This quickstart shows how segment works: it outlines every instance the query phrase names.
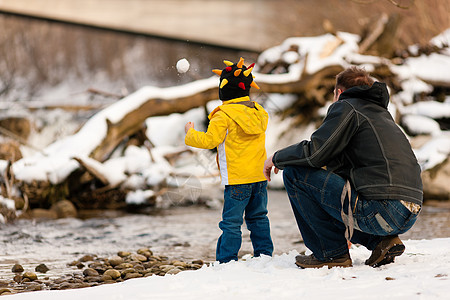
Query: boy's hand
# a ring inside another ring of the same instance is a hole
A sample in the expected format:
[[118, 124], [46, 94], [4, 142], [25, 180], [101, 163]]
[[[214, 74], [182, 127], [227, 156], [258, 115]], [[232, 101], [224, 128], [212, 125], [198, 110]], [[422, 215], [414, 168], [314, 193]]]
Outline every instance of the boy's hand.
[[190, 128], [194, 128], [194, 123], [192, 122], [187, 122], [185, 126], [185, 133], [187, 133]]
[[274, 168], [274, 173], [277, 174], [279, 170], [276, 166], [275, 168], [272, 160], [273, 156], [272, 154], [266, 161], [265, 160], [263, 172], [266, 179], [270, 182], [271, 180], [271, 172], [273, 166]]

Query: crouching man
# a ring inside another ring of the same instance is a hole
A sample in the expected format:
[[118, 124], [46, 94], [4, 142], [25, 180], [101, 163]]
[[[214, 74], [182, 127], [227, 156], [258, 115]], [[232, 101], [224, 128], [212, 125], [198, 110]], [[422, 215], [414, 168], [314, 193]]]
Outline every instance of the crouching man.
[[364, 264], [375, 267], [394, 262], [394, 258], [404, 252], [405, 247], [398, 236], [411, 228], [415, 222], [422, 205], [423, 197], [420, 167], [408, 141], [387, 110], [389, 95], [385, 84], [374, 81], [364, 69], [350, 67], [337, 75], [333, 101], [322, 124], [312, 135], [310, 140], [305, 140], [277, 151], [265, 161], [264, 170], [265, 176], [269, 181], [273, 166], [276, 174], [282, 168], [284, 182], [298, 226], [306, 246], [312, 251], [312, 255], [297, 255], [296, 264], [302, 268], [339, 267], [347, 267], [352, 266], [347, 240], [364, 246], [373, 252]]

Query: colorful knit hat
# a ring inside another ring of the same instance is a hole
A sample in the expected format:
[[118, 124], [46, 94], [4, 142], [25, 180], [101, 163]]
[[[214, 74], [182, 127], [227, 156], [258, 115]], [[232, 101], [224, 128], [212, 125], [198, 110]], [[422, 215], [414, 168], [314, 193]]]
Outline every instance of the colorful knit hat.
[[211, 71], [220, 76], [219, 95], [219, 99], [223, 101], [229, 100], [246, 96], [249, 96], [250, 91], [250, 87], [254, 87], [259, 90], [259, 86], [253, 81], [253, 76], [251, 73], [255, 64], [251, 64], [248, 68], [244, 65], [244, 59], [241, 57], [238, 63], [235, 64], [229, 61], [225, 60], [223, 61], [227, 67], [222, 70], [215, 69]]

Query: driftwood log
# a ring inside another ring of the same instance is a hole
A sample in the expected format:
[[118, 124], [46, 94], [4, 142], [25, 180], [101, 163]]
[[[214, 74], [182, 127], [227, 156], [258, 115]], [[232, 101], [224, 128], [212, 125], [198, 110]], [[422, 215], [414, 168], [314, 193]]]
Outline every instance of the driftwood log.
[[[218, 98], [218, 88], [214, 87], [205, 90], [193, 95], [170, 99], [149, 99], [136, 109], [130, 112], [122, 118], [119, 122], [113, 123], [107, 119], [107, 134], [90, 156], [95, 159], [102, 162], [107, 160], [116, 147], [127, 137], [134, 134], [140, 130], [145, 120], [149, 117], [167, 115], [174, 113], [184, 113], [191, 109], [204, 106], [210, 101]], [[274, 93], [303, 95], [306, 101], [312, 101], [319, 105], [323, 105], [326, 101], [325, 94], [320, 92], [321, 88], [325, 87], [329, 90], [334, 84], [334, 76], [344, 69], [340, 66], [329, 66], [313, 74], [303, 74], [301, 79], [283, 84], [278, 84], [258, 82], [261, 90], [253, 90], [253, 93]]]
[[[218, 98], [218, 86], [212, 86], [191, 95], [167, 99], [153, 98], [143, 101], [141, 105], [125, 114], [120, 120], [114, 123], [106, 118], [107, 132], [103, 139], [99, 140], [97, 146], [88, 156], [100, 162], [106, 162], [119, 145], [133, 136], [141, 132], [146, 119], [153, 116], [159, 116], [185, 112], [196, 107], [203, 107], [210, 101]], [[118, 186], [109, 185], [108, 180], [81, 159], [76, 158], [80, 165], [79, 170], [74, 171], [63, 183], [53, 184], [46, 182], [19, 182], [21, 192], [30, 199], [30, 204], [36, 207], [46, 207], [63, 198], [78, 202], [78, 206], [88, 207], [91, 202], [93, 207], [98, 208], [100, 202], [106, 205], [104, 194], [114, 195], [114, 206], [118, 205], [120, 198], [126, 195]], [[294, 107], [305, 112], [305, 107], [310, 106], [319, 109], [325, 102], [327, 93], [331, 93], [335, 75], [342, 70], [342, 66], [329, 66], [313, 74], [302, 74], [302, 78], [281, 84], [259, 81], [256, 73], [256, 81], [261, 88], [260, 90], [253, 89], [251, 97], [257, 98], [258, 94], [268, 93], [297, 94], [299, 99]], [[151, 154], [151, 147], [147, 142], [147, 146]], [[170, 161], [172, 157], [166, 157]]]

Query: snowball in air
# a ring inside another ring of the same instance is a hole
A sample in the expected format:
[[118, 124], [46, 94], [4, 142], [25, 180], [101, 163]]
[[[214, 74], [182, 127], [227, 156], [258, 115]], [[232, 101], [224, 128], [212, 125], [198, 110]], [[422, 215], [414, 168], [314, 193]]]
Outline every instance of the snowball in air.
[[190, 65], [188, 61], [184, 58], [178, 61], [176, 65], [177, 71], [180, 73], [186, 73], [189, 69]]

